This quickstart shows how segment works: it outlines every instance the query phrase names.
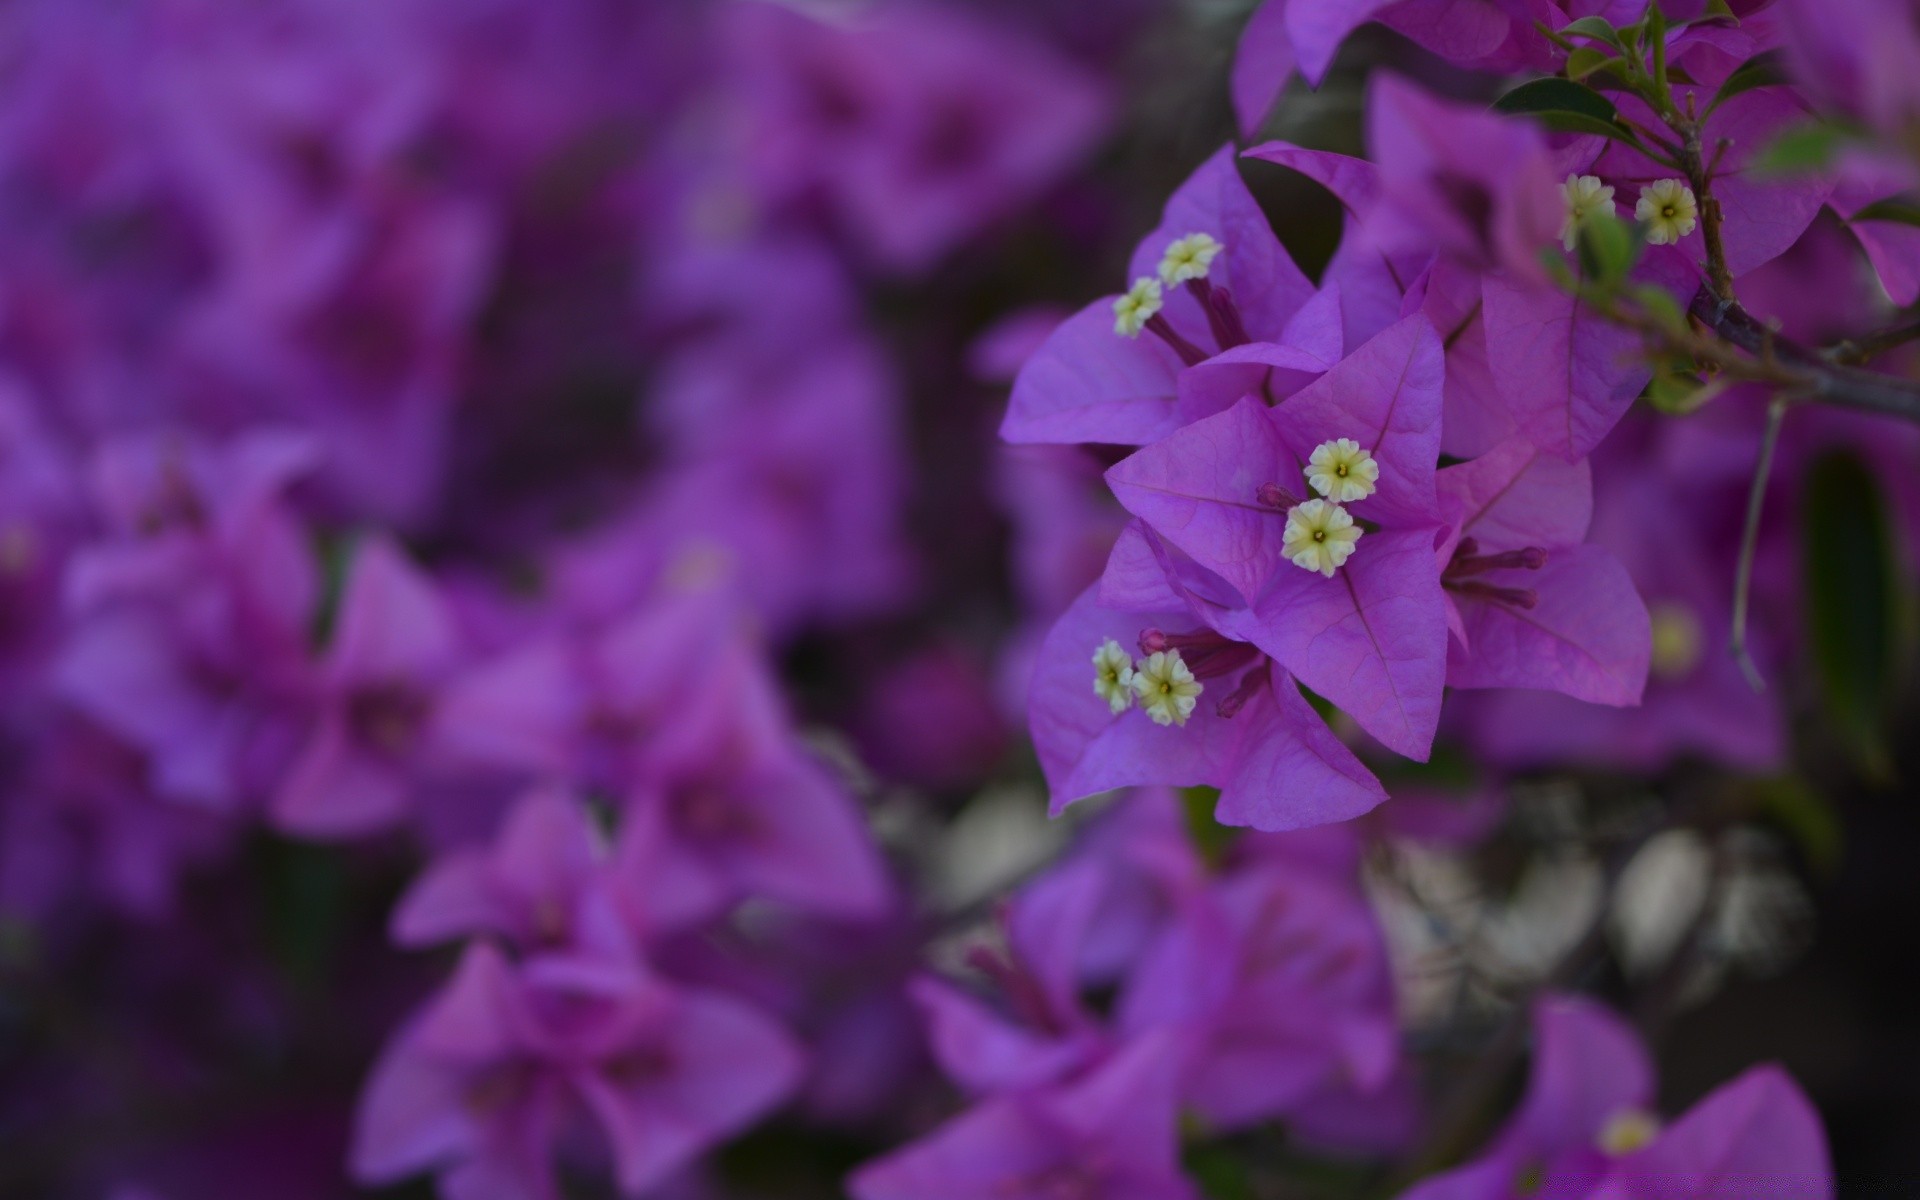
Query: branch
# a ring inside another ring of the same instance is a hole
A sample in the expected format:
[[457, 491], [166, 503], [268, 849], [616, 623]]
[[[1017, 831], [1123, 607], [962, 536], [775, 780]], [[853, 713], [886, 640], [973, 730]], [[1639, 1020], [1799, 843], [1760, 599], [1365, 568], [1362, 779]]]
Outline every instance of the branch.
[[1688, 313], [1723, 341], [1763, 361], [1777, 363], [1783, 383], [1790, 381], [1801, 398], [1900, 417], [1920, 424], [1920, 383], [1830, 361], [1815, 351], [1775, 334], [1735, 301], [1719, 301], [1705, 285], [1694, 294]]
[[1920, 338], [1920, 321], [1913, 321], [1884, 329], [1857, 339], [1845, 339], [1822, 352], [1830, 362], [1853, 365], [1861, 365], [1888, 351]]

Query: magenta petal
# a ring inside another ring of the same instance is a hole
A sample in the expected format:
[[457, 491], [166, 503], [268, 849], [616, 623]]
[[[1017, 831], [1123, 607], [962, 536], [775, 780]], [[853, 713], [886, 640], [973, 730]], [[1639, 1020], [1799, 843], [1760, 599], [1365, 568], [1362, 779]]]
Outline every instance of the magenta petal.
[[1311, 84], [1317, 87], [1322, 81], [1340, 46], [1348, 35], [1390, 4], [1393, 0], [1289, 0], [1286, 6], [1288, 31], [1299, 58], [1301, 72]]
[[1371, 451], [1381, 469], [1376, 493], [1353, 504], [1354, 516], [1387, 524], [1437, 524], [1434, 478], [1439, 451], [1445, 355], [1438, 335], [1424, 316], [1416, 314], [1380, 332], [1319, 379], [1272, 412], [1273, 422], [1296, 459], [1303, 464], [1318, 443], [1347, 436]]
[[388, 537], [370, 537], [355, 553], [330, 654], [332, 666], [341, 679], [362, 680], [414, 679], [437, 671], [450, 663], [456, 648], [453, 620], [432, 582]]
[[556, 639], [540, 639], [458, 675], [441, 693], [433, 715], [433, 739], [453, 757], [474, 764], [556, 775], [568, 768], [573, 735], [585, 704], [567, 645]]
[[1129, 521], [1116, 540], [1097, 588], [1098, 604], [1107, 609], [1136, 612], [1177, 612], [1186, 607], [1186, 600], [1170, 578], [1151, 540], [1152, 535], [1140, 520]]
[[1857, 238], [1886, 291], [1896, 306], [1907, 307], [1920, 298], [1920, 228], [1896, 221], [1861, 220], [1849, 222], [1849, 227]]
[[[1200, 420], [1227, 410], [1243, 397], [1255, 396], [1272, 405], [1286, 399], [1329, 370], [1339, 357], [1339, 346], [1314, 348], [1257, 341], [1227, 350], [1180, 373], [1176, 412], [1182, 424]], [[1311, 311], [1316, 320], [1325, 317], [1324, 304], [1316, 303], [1302, 309], [1294, 321]], [[1331, 295], [1336, 305], [1331, 315], [1338, 335], [1338, 294]], [[1323, 329], [1310, 330], [1316, 340], [1325, 341]], [[1317, 302], [1328, 293], [1315, 293]]]
[[1495, 382], [1529, 440], [1571, 462], [1586, 456], [1615, 425], [1645, 385], [1651, 373], [1640, 361], [1640, 335], [1603, 320], [1569, 294], [1496, 275], [1486, 278], [1483, 289], [1487, 355]]
[[1613, 1174], [1622, 1195], [1670, 1200], [1733, 1200], [1737, 1197], [1792, 1197], [1796, 1200], [1825, 1200], [1834, 1194], [1834, 1181], [1825, 1136], [1817, 1113], [1788, 1075], [1775, 1065], [1757, 1066], [1708, 1095], [1680, 1118], [1651, 1147], [1621, 1163]]
[[[1213, 287], [1229, 289], [1251, 335], [1271, 341], [1315, 291], [1274, 234], [1269, 220], [1242, 181], [1233, 145], [1222, 146], [1167, 200], [1160, 225], [1141, 242], [1129, 263], [1129, 279], [1154, 275], [1169, 242], [1192, 232], [1206, 232], [1221, 241], [1225, 249], [1212, 265], [1208, 278]], [[1175, 327], [1205, 329], [1187, 288], [1170, 291], [1166, 309]]]
[[1655, 1097], [1653, 1062], [1631, 1026], [1603, 1006], [1581, 997], [1553, 995], [1539, 1000], [1533, 1015], [1535, 1046], [1526, 1099], [1515, 1119], [1514, 1135], [1526, 1153], [1547, 1156], [1591, 1148], [1608, 1119], [1624, 1109], [1648, 1109]]
[[[1378, 200], [1381, 187], [1377, 167], [1366, 159], [1320, 150], [1309, 149], [1281, 141], [1272, 141], [1246, 150], [1244, 155], [1281, 165], [1305, 175], [1330, 191], [1352, 216], [1364, 216]], [[1268, 7], [1278, 7], [1277, 1]]]
[[1531, 590], [1539, 601], [1531, 611], [1477, 598], [1460, 603], [1471, 653], [1451, 646], [1445, 682], [1458, 688], [1519, 687], [1556, 691], [1589, 702], [1619, 706], [1638, 704], [1646, 682], [1650, 651], [1650, 623], [1645, 605], [1624, 568], [1607, 550], [1593, 544], [1551, 551], [1542, 569], [1492, 571], [1481, 578], [1491, 585]]
[[1263, 484], [1276, 483], [1295, 492], [1305, 490], [1299, 460], [1288, 454], [1259, 400], [1248, 397], [1221, 414], [1194, 423], [1130, 456], [1109, 470], [1105, 478], [1122, 506], [1152, 527], [1162, 537], [1232, 584], [1251, 603], [1278, 564], [1283, 563], [1284, 515], [1256, 499]]
[[1374, 531], [1363, 536], [1345, 566], [1330, 578], [1287, 564], [1256, 607], [1261, 633], [1259, 644], [1306, 685], [1354, 717], [1364, 729], [1396, 752], [1422, 761], [1427, 757], [1438, 721], [1449, 644], [1432, 529]]
[[[753, 1008], [716, 992], [687, 992], [676, 998], [658, 1051], [665, 1064], [661, 1071], [628, 1079], [608, 1070], [584, 1075], [577, 1084], [612, 1145], [618, 1181], [624, 1194], [637, 1194], [651, 1189], [710, 1147], [743, 1130], [781, 1100], [799, 1081], [802, 1065], [801, 1053], [783, 1029]], [[656, 1047], [635, 1047], [643, 1055]]]
[[1295, 71], [1295, 56], [1286, 23], [1287, 0], [1264, 0], [1249, 19], [1242, 32], [1235, 54], [1230, 81], [1232, 99], [1241, 135], [1250, 136], [1270, 111]]
[[977, 1106], [932, 1133], [860, 1168], [848, 1181], [847, 1190], [854, 1200], [979, 1200], [984, 1196], [1004, 1197], [1008, 1200], [1041, 1200], [1039, 1192], [1020, 1186], [1021, 1179], [1038, 1176], [1059, 1162], [1062, 1150], [1053, 1133], [1033, 1120], [1027, 1105], [1017, 1098], [1002, 1098]]
[[484, 851], [470, 850], [442, 855], [405, 893], [393, 913], [390, 926], [392, 939], [399, 945], [413, 947], [427, 946], [490, 927], [498, 915], [489, 884], [489, 864]]
[[271, 812], [276, 824], [286, 831], [316, 838], [346, 838], [372, 833], [398, 822], [409, 810], [412, 793], [409, 778], [398, 764], [364, 749], [349, 735], [342, 713], [332, 712], [322, 718], [305, 749], [288, 770], [272, 800]]
[[1284, 672], [1272, 671], [1272, 702], [1250, 703], [1234, 719], [1249, 722], [1243, 757], [1221, 791], [1215, 814], [1219, 822], [1271, 832], [1287, 831], [1351, 819], [1375, 808], [1387, 798], [1386, 791], [1305, 699]]
[[1063, 322], [1019, 370], [1000, 432], [1003, 439], [1015, 443], [1079, 443], [1144, 444], [1177, 428], [1174, 410], [1180, 359], [1172, 349], [1151, 334], [1130, 339], [1115, 332], [1111, 296], [1091, 304]]
[[1461, 538], [1473, 537], [1487, 552], [1534, 546], [1544, 548], [1576, 544], [1585, 540], [1593, 510], [1591, 469], [1586, 459], [1572, 464], [1519, 440], [1506, 442], [1474, 460], [1443, 469], [1438, 476], [1446, 515]]
[[1117, 787], [1156, 783], [1180, 786], [1217, 783], [1237, 758], [1244, 725], [1217, 716], [1214, 696], [1204, 693], [1186, 726], [1156, 726], [1137, 706], [1117, 716], [1093, 690], [1092, 652], [1109, 637], [1132, 650], [1142, 627], [1157, 624], [1186, 629], [1190, 619], [1182, 615], [1120, 612], [1100, 607], [1095, 586], [1085, 591], [1049, 631], [1035, 664], [1028, 709], [1035, 748], [1050, 788], [1052, 811], [1057, 814], [1073, 801]]
[[910, 984], [910, 994], [924, 1021], [931, 1049], [942, 1070], [961, 1086], [979, 1095], [1032, 1087], [1058, 1079], [1086, 1061], [1097, 1045], [1085, 1037], [1048, 1037], [1009, 1022], [980, 1001], [947, 984], [925, 977]]

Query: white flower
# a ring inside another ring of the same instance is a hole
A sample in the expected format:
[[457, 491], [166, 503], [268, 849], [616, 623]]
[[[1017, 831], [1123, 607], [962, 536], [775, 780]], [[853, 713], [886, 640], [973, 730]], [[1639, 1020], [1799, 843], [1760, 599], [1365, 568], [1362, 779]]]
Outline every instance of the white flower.
[[1629, 1107], [1615, 1111], [1606, 1121], [1597, 1137], [1597, 1146], [1605, 1154], [1616, 1157], [1627, 1155], [1644, 1148], [1656, 1140], [1661, 1132], [1661, 1124], [1656, 1116], [1642, 1109]]
[[1348, 437], [1322, 442], [1312, 451], [1308, 464], [1308, 480], [1312, 487], [1323, 496], [1337, 503], [1345, 503], [1364, 499], [1375, 492], [1379, 474], [1379, 466], [1369, 451]]
[[1613, 199], [1616, 189], [1602, 183], [1597, 176], [1570, 174], [1560, 188], [1565, 214], [1560, 236], [1566, 250], [1571, 251], [1575, 249], [1579, 228], [1588, 216], [1597, 211], [1612, 214], [1614, 210]]
[[1116, 716], [1130, 708], [1134, 700], [1133, 684], [1135, 675], [1132, 657], [1114, 639], [1106, 639], [1095, 651], [1092, 658], [1096, 671], [1093, 687], [1096, 694], [1102, 698]]
[[1113, 302], [1115, 318], [1114, 329], [1117, 334], [1135, 339], [1149, 320], [1163, 308], [1163, 290], [1158, 280], [1143, 276], [1136, 280], [1129, 290]]
[[1695, 195], [1685, 182], [1677, 178], [1660, 179], [1642, 188], [1635, 209], [1636, 219], [1646, 224], [1647, 243], [1655, 245], [1672, 244], [1691, 233], [1696, 226], [1698, 211]]
[[1154, 653], [1136, 664], [1131, 684], [1147, 714], [1157, 725], [1184, 725], [1194, 710], [1198, 697], [1204, 689], [1181, 658], [1180, 652], [1176, 649]]
[[1190, 280], [1205, 278], [1209, 272], [1211, 263], [1224, 249], [1223, 244], [1205, 232], [1194, 232], [1177, 239], [1168, 246], [1158, 267], [1159, 279], [1169, 288]]
[[1318, 499], [1303, 502], [1289, 510], [1283, 537], [1283, 554], [1301, 568], [1316, 571], [1330, 578], [1352, 553], [1363, 532], [1340, 504]]

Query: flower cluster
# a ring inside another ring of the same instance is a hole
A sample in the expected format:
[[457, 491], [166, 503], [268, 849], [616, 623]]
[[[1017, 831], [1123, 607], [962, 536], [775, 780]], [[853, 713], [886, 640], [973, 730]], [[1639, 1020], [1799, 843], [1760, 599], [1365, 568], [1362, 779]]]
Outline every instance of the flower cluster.
[[[229, 1155], [195, 1124], [161, 1155], [137, 1137], [68, 1162], [61, 1136], [0, 1172], [0, 1191], [195, 1195], [326, 1188], [342, 1168], [368, 1188], [431, 1174], [445, 1196], [549, 1197], [583, 1173], [632, 1196], [696, 1185], [710, 1152], [783, 1108], [852, 1120], [881, 1107], [915, 1062], [899, 969], [847, 966], [901, 929], [904, 899], [869, 827], [848, 742], [816, 728], [822, 712], [857, 726], [856, 704], [815, 701], [804, 725], [782, 663], [797, 640], [902, 611], [923, 570], [903, 520], [909, 473], [903, 369], [862, 314], [867, 290], [918, 279], [1055, 187], [1092, 147], [1110, 112], [1098, 57], [1070, 55], [1035, 25], [953, 6], [896, 5], [850, 26], [767, 3], [147, 2], [128, 5], [30, 1], [0, 20], [0, 776], [0, 970], [46, 982], [23, 1019], [66, 1027], [82, 1009], [130, 1029], [167, 992], [203, 988], [151, 1072], [81, 1070], [58, 1038], [8, 1058], [0, 1128], [116, 1127], [178, 1093], [216, 1129], [254, 1103], [207, 1086], [213, 1062], [286, 1061], [295, 1005], [262, 990], [278, 953], [308, 954], [298, 930], [240, 934], [256, 869], [277, 889], [286, 857], [386, 900], [397, 873], [414, 874], [387, 931], [402, 950], [458, 943], [457, 966], [436, 994], [391, 946], [368, 968], [299, 982], [334, 1036], [322, 1077], [367, 1075], [349, 1147], [331, 1145], [352, 1093], [262, 1105], [258, 1119], [319, 1131], [321, 1158], [302, 1149], [270, 1189], [235, 1182]], [[951, 758], [1002, 736], [981, 683], [943, 687], [987, 715]], [[878, 668], [843, 665], [823, 677], [865, 699], [891, 686]], [[130, 974], [87, 983], [97, 944], [115, 945]]]
[[[744, 1200], [850, 1194], [858, 1200], [1179, 1200], [1311, 1190], [1425, 1200], [1832, 1195], [1834, 1167], [1813, 1105], [1779, 1067], [1756, 1066], [1663, 1119], [1651, 1042], [1734, 966], [1783, 960], [1810, 905], [1792, 869], [1832, 865], [1839, 827], [1800, 756], [1891, 779], [1901, 753], [1885, 736], [1910, 623], [1897, 600], [1920, 550], [1920, 394], [1906, 350], [1920, 293], [1920, 10], [1910, 1], [1261, 0], [1220, 80], [1171, 31], [1206, 32], [1188, 5], [967, 0], [14, 0], [0, 22], [0, 1193], [122, 1200], [409, 1189], [454, 1200]], [[1139, 116], [1124, 100], [1216, 83], [1238, 124], [1170, 193], [1101, 142]], [[1360, 101], [1322, 114], [1288, 100], [1334, 79]]]

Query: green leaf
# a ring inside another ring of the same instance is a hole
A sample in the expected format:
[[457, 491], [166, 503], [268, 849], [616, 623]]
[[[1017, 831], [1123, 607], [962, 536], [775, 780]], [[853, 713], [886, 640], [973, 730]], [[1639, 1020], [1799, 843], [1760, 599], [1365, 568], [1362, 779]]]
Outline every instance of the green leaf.
[[1666, 289], [1652, 285], [1644, 285], [1633, 289], [1634, 298], [1645, 311], [1669, 330], [1678, 333], [1685, 333], [1688, 327], [1686, 317], [1677, 300]]
[[1639, 139], [1631, 130], [1617, 123], [1599, 120], [1585, 114], [1565, 111], [1553, 111], [1531, 114], [1532, 118], [1554, 132], [1574, 133], [1596, 135], [1619, 141], [1640, 150], [1645, 151]]
[[1582, 80], [1597, 72], [1619, 64], [1619, 59], [1615, 56], [1591, 47], [1582, 47], [1572, 51], [1569, 55], [1565, 69], [1566, 76], [1571, 80]]
[[1883, 781], [1891, 772], [1891, 759], [1885, 739], [1886, 715], [1893, 689], [1898, 622], [1898, 584], [1887, 508], [1877, 481], [1857, 456], [1840, 450], [1820, 458], [1807, 475], [1802, 496], [1802, 557], [1808, 633], [1826, 714], [1859, 767], [1870, 777]]
[[1920, 204], [1909, 197], [1892, 197], [1868, 205], [1854, 213], [1848, 221], [1875, 221], [1892, 222], [1920, 226]]
[[1583, 37], [1602, 42], [1624, 53], [1625, 46], [1617, 30], [1606, 19], [1596, 16], [1589, 16], [1577, 20], [1559, 30], [1562, 35]]
[[1843, 131], [1831, 125], [1815, 122], [1788, 129], [1759, 151], [1750, 165], [1751, 171], [1757, 175], [1793, 175], [1809, 173], [1825, 169], [1833, 163], [1845, 139]]
[[1708, 109], [1709, 113], [1728, 100], [1747, 91], [1786, 82], [1786, 77], [1782, 69], [1778, 52], [1768, 51], [1754, 57], [1735, 70], [1722, 85]]
[[1498, 111], [1514, 114], [1575, 113], [1611, 124], [1617, 115], [1617, 109], [1607, 98], [1588, 86], [1565, 79], [1549, 77], [1530, 81], [1511, 90], [1496, 100], [1493, 107]]
[[1616, 288], [1631, 270], [1640, 255], [1641, 239], [1637, 226], [1626, 223], [1612, 213], [1597, 211], [1590, 214], [1581, 222], [1578, 233], [1578, 249], [1583, 272], [1588, 279], [1605, 289]]
[[1658, 365], [1647, 386], [1644, 396], [1649, 405], [1663, 414], [1674, 416], [1685, 415], [1695, 411], [1704, 403], [1702, 396], [1709, 391], [1710, 385], [1704, 386], [1697, 372], [1689, 369], [1684, 364], [1663, 362]]
[[1214, 815], [1220, 793], [1216, 788], [1204, 786], [1181, 788], [1180, 793], [1189, 836], [1199, 854], [1210, 865], [1218, 865], [1239, 834], [1238, 829], [1220, 824]]

